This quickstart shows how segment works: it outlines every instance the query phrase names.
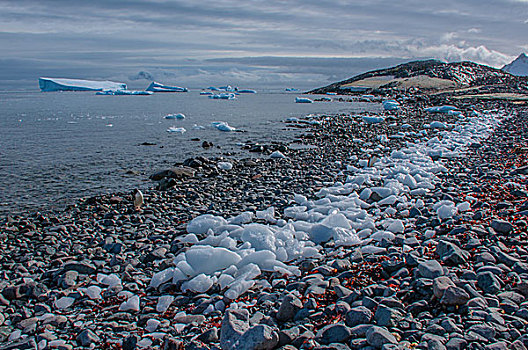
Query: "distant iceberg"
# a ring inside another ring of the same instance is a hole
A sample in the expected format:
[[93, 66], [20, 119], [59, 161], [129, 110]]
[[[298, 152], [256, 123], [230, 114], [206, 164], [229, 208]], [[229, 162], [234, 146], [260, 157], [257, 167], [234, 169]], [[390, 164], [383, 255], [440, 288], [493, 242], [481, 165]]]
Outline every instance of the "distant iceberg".
[[210, 95], [208, 96], [209, 98], [214, 99], [224, 99], [229, 100], [236, 99], [236, 97], [234, 93], [220, 93], [222, 94]]
[[96, 92], [96, 95], [152, 95], [153, 93], [149, 91], [144, 91], [124, 90], [103, 90], [105, 91], [100, 91]]
[[241, 89], [236, 91], [239, 93], [257, 93], [257, 91], [252, 89]]
[[286, 88], [285, 91], [289, 92], [298, 91], [300, 90], [296, 88]]
[[126, 90], [128, 86], [124, 83], [108, 81], [98, 81], [74, 79], [57, 78], [53, 78], [39, 77], [39, 86], [42, 92], [61, 91], [97, 91], [110, 90], [114, 91], [119, 90]]
[[146, 91], [159, 92], [188, 92], [188, 89], [186, 88], [175, 86], [169, 86], [161, 84], [156, 82], [152, 82], [147, 88]]
[[209, 91], [202, 91], [201, 90], [200, 95], [213, 95], [213, 93]]
[[313, 103], [314, 101], [308, 98], [298, 97], [296, 97], [295, 102], [298, 103]]

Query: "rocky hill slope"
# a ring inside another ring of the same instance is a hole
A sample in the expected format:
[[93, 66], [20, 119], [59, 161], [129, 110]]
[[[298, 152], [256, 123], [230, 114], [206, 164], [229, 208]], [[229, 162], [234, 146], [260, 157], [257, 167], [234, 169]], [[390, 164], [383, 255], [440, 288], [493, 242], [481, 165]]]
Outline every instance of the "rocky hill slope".
[[425, 60], [423, 61], [414, 61], [389, 68], [372, 71], [308, 92], [316, 94], [331, 92], [336, 92], [342, 94], [372, 92], [382, 92], [388, 90], [405, 90], [416, 89], [432, 93], [447, 91], [455, 92], [462, 89], [477, 90], [477, 92], [495, 92], [528, 93], [528, 77], [515, 76], [502, 70], [468, 61], [461, 62], [447, 63], [436, 60]]

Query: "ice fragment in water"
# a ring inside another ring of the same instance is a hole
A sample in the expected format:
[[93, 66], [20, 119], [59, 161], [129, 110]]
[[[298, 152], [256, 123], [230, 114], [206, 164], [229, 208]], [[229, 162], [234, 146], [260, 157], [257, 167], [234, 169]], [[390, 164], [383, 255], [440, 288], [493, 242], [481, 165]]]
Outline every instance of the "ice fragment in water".
[[182, 134], [186, 132], [186, 129], [182, 127], [178, 127], [172, 126], [167, 129], [167, 132], [172, 133], [178, 133]]
[[295, 102], [298, 103], [313, 103], [314, 101], [308, 98], [298, 97], [296, 97]]
[[212, 121], [211, 126], [221, 131], [227, 132], [236, 131], [236, 128], [232, 127], [226, 122], [220, 121], [216, 121], [218, 122], [213, 122]]
[[185, 115], [182, 113], [178, 113], [176, 114], [169, 114], [165, 116], [165, 119], [185, 119]]

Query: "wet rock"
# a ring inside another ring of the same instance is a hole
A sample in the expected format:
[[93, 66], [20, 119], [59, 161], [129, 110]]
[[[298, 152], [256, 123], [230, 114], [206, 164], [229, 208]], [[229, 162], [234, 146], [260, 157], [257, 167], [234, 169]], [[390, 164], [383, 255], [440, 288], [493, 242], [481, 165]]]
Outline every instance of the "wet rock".
[[491, 227], [497, 232], [502, 234], [506, 234], [510, 233], [513, 229], [513, 225], [509, 222], [504, 220], [494, 219], [491, 223]]
[[220, 332], [220, 345], [223, 350], [227, 350], [232, 349], [234, 345], [239, 339], [242, 334], [244, 334], [249, 327], [249, 313], [246, 309], [237, 310], [227, 310], [223, 319]]
[[352, 327], [356, 326], [360, 324], [366, 324], [370, 322], [372, 318], [372, 312], [366, 307], [362, 306], [358, 306], [358, 307], [353, 308], [348, 312], [347, 312], [345, 321], [347, 326]]
[[86, 329], [79, 333], [76, 338], [77, 344], [84, 347], [88, 347], [92, 344], [96, 344], [100, 342], [100, 338], [94, 333], [90, 330]]
[[427, 261], [419, 262], [418, 266], [418, 270], [421, 276], [425, 277], [426, 278], [433, 279], [437, 277], [442, 276], [444, 273], [443, 269], [439, 262], [435, 260], [425, 260]]
[[282, 301], [276, 316], [277, 320], [282, 321], [292, 320], [295, 315], [303, 306], [301, 300], [293, 295], [289, 294], [284, 297]]
[[320, 343], [324, 344], [339, 343], [346, 342], [352, 335], [350, 328], [343, 324], [339, 323], [335, 324], [331, 324], [324, 327], [317, 333], [316, 337]]
[[371, 326], [366, 333], [366, 337], [368, 344], [376, 348], [380, 348], [386, 344], [397, 344], [397, 339], [386, 329], [381, 327], [375, 326]]
[[486, 293], [495, 294], [499, 292], [501, 288], [500, 282], [497, 278], [493, 273], [488, 271], [484, 271], [477, 274], [477, 283], [480, 288]]
[[[258, 325], [250, 328], [242, 334], [230, 349], [236, 350], [240, 349], [249, 350], [257, 349], [262, 350], [270, 350], [274, 348], [278, 344], [279, 338], [278, 334], [274, 329], [269, 326], [265, 325]], [[223, 345], [221, 349], [224, 349]]]

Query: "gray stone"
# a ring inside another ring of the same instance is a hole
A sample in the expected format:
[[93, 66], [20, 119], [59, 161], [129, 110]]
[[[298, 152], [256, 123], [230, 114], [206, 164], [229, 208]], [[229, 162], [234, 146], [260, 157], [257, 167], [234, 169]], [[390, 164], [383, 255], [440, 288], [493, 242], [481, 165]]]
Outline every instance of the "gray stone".
[[[242, 334], [230, 349], [235, 350], [270, 350], [274, 348], [278, 344], [279, 340], [278, 333], [274, 329], [267, 325], [258, 325], [248, 329], [247, 331]], [[221, 349], [225, 349], [223, 345]]]
[[445, 291], [441, 300], [440, 301], [442, 304], [452, 306], [458, 306], [466, 304], [470, 297], [468, 293], [464, 289], [454, 286], [449, 286]]
[[365, 324], [370, 323], [370, 322], [372, 318], [372, 313], [369, 309], [364, 306], [359, 306], [351, 309], [346, 315], [345, 323], [350, 327], [353, 327], [360, 324]]
[[345, 325], [341, 323], [331, 324], [326, 326], [319, 330], [316, 337], [320, 343], [325, 344], [337, 343], [346, 342], [352, 335], [350, 328]]
[[466, 340], [462, 338], [452, 337], [454, 338], [450, 338], [446, 345], [447, 350], [459, 350], [466, 349], [468, 344]]
[[440, 299], [443, 297], [444, 293], [448, 287], [452, 286], [456, 286], [455, 285], [448, 276], [441, 276], [436, 278], [435, 278], [433, 282], [433, 292], [436, 297]]
[[380, 304], [374, 316], [374, 317], [378, 326], [384, 326], [395, 327], [402, 319], [403, 321], [404, 316], [401, 312], [396, 309], [390, 308]]
[[504, 220], [494, 219], [491, 223], [491, 227], [497, 232], [499, 233], [506, 234], [510, 233], [513, 229], [513, 225], [509, 222]]
[[483, 323], [479, 324], [476, 324], [472, 326], [468, 329], [468, 331], [472, 331], [480, 335], [488, 340], [490, 340], [494, 339], [496, 332], [494, 328], [487, 324]]
[[223, 319], [220, 334], [220, 345], [223, 350], [230, 350], [240, 337], [243, 334], [248, 330], [249, 326], [249, 312], [245, 309], [227, 310]]
[[501, 342], [498, 342], [486, 345], [485, 348], [487, 350], [508, 350], [509, 348], [507, 343], [503, 341], [499, 341]]
[[437, 277], [441, 276], [444, 274], [443, 269], [439, 262], [435, 260], [427, 260], [425, 261], [419, 262], [418, 266], [418, 270], [421, 276], [426, 278], [433, 279]]
[[62, 268], [66, 271], [75, 271], [79, 273], [80, 274], [92, 274], [96, 272], [96, 267], [90, 262], [84, 262], [72, 261], [64, 264]]
[[90, 330], [86, 329], [82, 331], [77, 335], [76, 340], [78, 344], [84, 347], [88, 347], [92, 344], [96, 344], [100, 342], [100, 338], [94, 333]]
[[488, 271], [483, 271], [485, 272], [479, 272], [477, 275], [477, 283], [480, 288], [486, 293], [494, 294], [498, 293], [501, 289], [501, 287], [500, 283], [497, 278], [493, 273]]
[[397, 344], [397, 340], [387, 329], [377, 326], [373, 326], [368, 329], [366, 333], [366, 337], [368, 344], [376, 348], [381, 348], [385, 344]]
[[219, 338], [218, 337], [218, 330], [216, 327], [212, 327], [204, 332], [199, 336], [196, 338], [202, 342], [208, 344], [212, 342], [217, 342]]
[[303, 306], [302, 301], [298, 298], [291, 294], [287, 294], [283, 299], [276, 316], [277, 320], [282, 321], [287, 321], [292, 319], [295, 315]]
[[442, 261], [450, 265], [457, 265], [466, 263], [466, 262], [469, 257], [469, 253], [454, 244], [453, 243], [441, 240], [438, 244], [435, 251]]

